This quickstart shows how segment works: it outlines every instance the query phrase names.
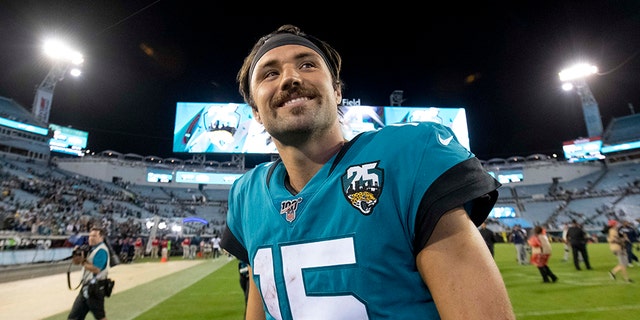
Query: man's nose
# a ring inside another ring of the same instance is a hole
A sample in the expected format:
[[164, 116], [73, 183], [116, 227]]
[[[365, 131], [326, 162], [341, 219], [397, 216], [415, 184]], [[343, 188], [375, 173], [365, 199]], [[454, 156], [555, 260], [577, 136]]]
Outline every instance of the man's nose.
[[285, 89], [291, 86], [296, 86], [301, 84], [302, 80], [301, 75], [297, 68], [293, 67], [285, 67], [282, 71], [282, 85], [283, 89]]

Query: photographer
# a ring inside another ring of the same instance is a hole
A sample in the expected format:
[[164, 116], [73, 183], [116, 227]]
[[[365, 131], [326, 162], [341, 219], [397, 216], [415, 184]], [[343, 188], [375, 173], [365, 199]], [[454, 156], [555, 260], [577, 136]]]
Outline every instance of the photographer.
[[78, 247], [73, 251], [72, 263], [83, 267], [82, 274], [82, 287], [72, 306], [68, 319], [84, 319], [88, 312], [90, 311], [96, 319], [101, 320], [106, 319], [104, 304], [105, 295], [104, 290], [104, 286], [92, 286], [102, 280], [107, 279], [109, 262], [110, 257], [108, 248], [104, 242], [105, 232], [102, 228], [94, 227], [90, 231], [88, 241], [90, 248]]

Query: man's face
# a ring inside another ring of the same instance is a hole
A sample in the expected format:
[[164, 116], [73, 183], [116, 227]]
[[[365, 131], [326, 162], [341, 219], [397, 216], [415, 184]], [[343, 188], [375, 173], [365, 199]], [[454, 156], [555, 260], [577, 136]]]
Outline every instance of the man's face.
[[93, 246], [98, 244], [102, 242], [103, 240], [103, 238], [98, 231], [91, 231], [89, 234], [89, 245]]
[[257, 108], [254, 112], [255, 119], [263, 124], [268, 133], [275, 139], [281, 143], [288, 144], [288, 139], [320, 130], [328, 130], [334, 127], [338, 120], [337, 106], [342, 98], [340, 90], [335, 87], [329, 70], [322, 57], [312, 49], [297, 45], [285, 45], [271, 50], [264, 54], [257, 63], [251, 81], [251, 92]]

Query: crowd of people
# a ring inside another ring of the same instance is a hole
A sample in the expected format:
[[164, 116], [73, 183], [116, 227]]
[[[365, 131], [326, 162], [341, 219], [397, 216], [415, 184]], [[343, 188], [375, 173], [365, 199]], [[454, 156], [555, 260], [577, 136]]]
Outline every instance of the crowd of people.
[[[44, 236], [71, 236], [77, 234], [87, 234], [93, 225], [105, 227], [109, 238], [121, 240], [148, 236], [149, 232], [145, 224], [144, 216], [156, 213], [164, 218], [174, 220], [178, 217], [188, 217], [194, 212], [192, 204], [176, 202], [172, 204], [175, 209], [170, 212], [162, 213], [158, 204], [151, 199], [141, 199], [130, 192], [115, 185], [111, 186], [96, 180], [76, 175], [65, 174], [58, 172], [52, 167], [38, 166], [34, 164], [24, 167], [5, 159], [0, 159], [0, 232]], [[209, 237], [218, 234], [225, 221], [211, 220], [205, 226], [200, 222], [182, 222], [183, 234], [202, 234]], [[163, 235], [170, 235], [167, 230]], [[175, 212], [180, 208], [180, 213]]]

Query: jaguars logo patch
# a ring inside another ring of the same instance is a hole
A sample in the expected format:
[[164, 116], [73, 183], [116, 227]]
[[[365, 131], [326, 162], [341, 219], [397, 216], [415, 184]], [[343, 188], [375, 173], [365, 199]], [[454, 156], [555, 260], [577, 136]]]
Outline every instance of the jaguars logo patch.
[[343, 193], [352, 206], [360, 211], [363, 215], [369, 215], [378, 202], [382, 189], [384, 176], [383, 169], [377, 167], [379, 162], [375, 162], [352, 166], [347, 169], [341, 180]]

